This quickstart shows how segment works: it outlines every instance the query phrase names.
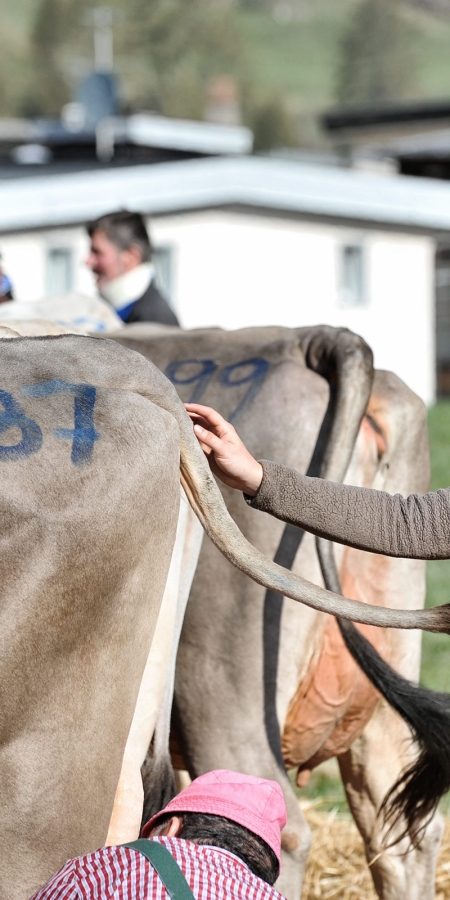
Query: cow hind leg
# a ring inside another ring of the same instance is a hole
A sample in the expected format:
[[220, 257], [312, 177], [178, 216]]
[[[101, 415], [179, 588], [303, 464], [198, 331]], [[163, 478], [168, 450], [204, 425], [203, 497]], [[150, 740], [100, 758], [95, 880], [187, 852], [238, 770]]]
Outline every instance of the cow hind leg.
[[264, 777], [270, 778], [279, 782], [283, 790], [287, 811], [287, 823], [282, 832], [281, 872], [276, 887], [287, 900], [300, 900], [306, 864], [311, 844], [311, 831], [301, 810], [296, 796], [287, 777], [278, 772], [277, 776], [273, 773]]
[[439, 813], [435, 813], [424, 830], [416, 847], [412, 846], [408, 838], [403, 838], [394, 845], [388, 845], [403, 832], [402, 823], [398, 821], [390, 835], [379, 811], [385, 796], [404, 768], [412, 762], [414, 750], [407, 727], [384, 702], [380, 701], [376, 711], [360, 737], [355, 741], [348, 752], [339, 757], [339, 764], [349, 804], [365, 845], [366, 855], [377, 893], [381, 900], [433, 900], [436, 863], [443, 831], [442, 819]]
[[[364, 672], [383, 696], [409, 727], [419, 752], [409, 760], [409, 764], [400, 772], [395, 784], [391, 785], [382, 804], [382, 812], [386, 820], [400, 837], [408, 836], [413, 844], [417, 844], [423, 829], [423, 825], [433, 814], [441, 797], [450, 787], [450, 750], [448, 739], [450, 724], [450, 695], [431, 691], [405, 678], [389, 666], [353, 624], [338, 619], [339, 627], [347, 647]], [[403, 828], [400, 832], [396, 826], [403, 822]]]

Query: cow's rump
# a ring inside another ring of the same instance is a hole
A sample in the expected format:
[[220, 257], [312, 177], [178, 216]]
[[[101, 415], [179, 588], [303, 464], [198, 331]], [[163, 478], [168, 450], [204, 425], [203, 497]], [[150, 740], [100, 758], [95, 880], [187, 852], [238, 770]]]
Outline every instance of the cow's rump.
[[132, 355], [115, 346], [85, 338], [57, 338], [0, 341], [1, 376], [0, 381], [0, 579], [2, 587], [0, 610], [0, 794], [2, 798], [0, 824], [0, 897], [26, 899], [69, 857], [94, 849], [105, 841], [125, 744], [169, 566], [179, 507], [179, 434], [174, 418], [133, 389]]

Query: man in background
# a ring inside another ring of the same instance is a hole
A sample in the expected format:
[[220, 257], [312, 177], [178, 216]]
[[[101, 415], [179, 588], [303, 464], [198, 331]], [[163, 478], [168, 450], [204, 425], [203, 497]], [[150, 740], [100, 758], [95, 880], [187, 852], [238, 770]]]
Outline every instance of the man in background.
[[105, 215], [90, 223], [87, 228], [91, 243], [90, 250], [86, 263], [95, 276], [100, 295], [111, 304], [122, 320], [127, 324], [145, 321], [177, 326], [179, 324], [176, 316], [156, 286], [155, 281], [155, 268], [152, 262], [152, 249], [143, 217], [139, 214], [123, 210]]

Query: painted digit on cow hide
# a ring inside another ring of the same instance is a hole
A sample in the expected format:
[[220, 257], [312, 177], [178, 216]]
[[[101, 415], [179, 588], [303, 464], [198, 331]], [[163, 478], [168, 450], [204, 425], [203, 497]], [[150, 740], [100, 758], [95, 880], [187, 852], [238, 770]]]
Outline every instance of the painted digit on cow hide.
[[[250, 407], [262, 386], [264, 381], [270, 364], [264, 358], [252, 358], [226, 367], [221, 374], [219, 382], [227, 387], [236, 387], [240, 385], [248, 383], [249, 387], [238, 405], [235, 409], [230, 417], [230, 422], [234, 422], [242, 411]], [[244, 369], [242, 377], [235, 377], [240, 369]], [[244, 371], [249, 368], [249, 372]]]
[[39, 451], [42, 445], [43, 440], [42, 431], [36, 422], [26, 416], [19, 404], [10, 393], [0, 389], [0, 403], [3, 405], [4, 411], [0, 413], [0, 433], [4, 433], [11, 428], [19, 428], [22, 433], [22, 439], [16, 445], [0, 445], [0, 460], [9, 460], [23, 458]]
[[41, 398], [46, 398], [58, 393], [74, 393], [74, 429], [58, 428], [54, 430], [54, 436], [59, 439], [72, 441], [71, 461], [77, 466], [83, 466], [91, 462], [94, 444], [101, 436], [94, 426], [93, 415], [96, 399], [96, 388], [88, 384], [74, 384], [58, 379], [22, 387], [21, 391], [26, 397]]
[[[165, 374], [174, 385], [185, 385], [196, 384], [188, 402], [199, 402], [218, 367], [214, 361], [209, 359], [202, 360], [194, 359], [187, 359], [179, 361], [175, 361], [169, 364], [166, 369]], [[185, 367], [193, 367], [191, 366], [200, 367], [199, 371], [189, 372], [183, 377], [179, 370]]]

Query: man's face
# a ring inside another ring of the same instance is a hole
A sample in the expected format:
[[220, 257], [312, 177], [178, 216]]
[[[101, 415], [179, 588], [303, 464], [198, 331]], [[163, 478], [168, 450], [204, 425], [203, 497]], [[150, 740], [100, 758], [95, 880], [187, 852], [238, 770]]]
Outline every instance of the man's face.
[[134, 246], [126, 250], [122, 250], [112, 243], [102, 230], [95, 230], [91, 237], [90, 251], [85, 263], [92, 271], [95, 276], [97, 285], [100, 288], [112, 280], [138, 266], [141, 262], [139, 249]]

